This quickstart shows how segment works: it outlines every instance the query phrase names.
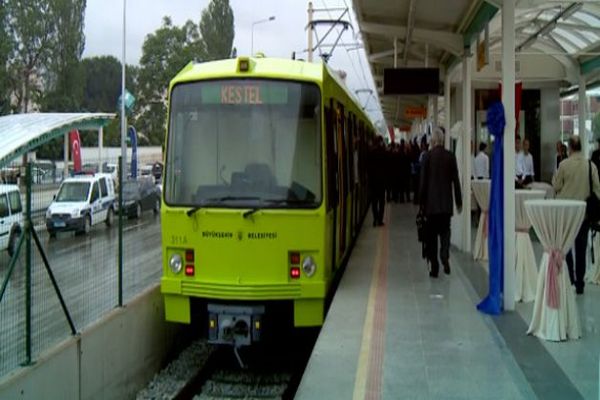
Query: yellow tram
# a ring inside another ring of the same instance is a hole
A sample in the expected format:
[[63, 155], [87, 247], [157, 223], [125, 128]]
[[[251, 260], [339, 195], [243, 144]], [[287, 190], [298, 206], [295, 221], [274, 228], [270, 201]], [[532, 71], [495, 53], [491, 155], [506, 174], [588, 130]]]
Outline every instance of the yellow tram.
[[239, 347], [259, 340], [263, 331], [280, 324], [289, 324], [298, 327], [319, 326], [323, 323], [327, 297], [336, 273], [348, 254], [368, 206], [366, 172], [367, 145], [375, 130], [366, 115], [338, 77], [327, 65], [281, 59], [239, 57], [235, 59], [187, 65], [171, 82], [169, 92], [169, 111], [163, 189], [162, 225], [163, 271], [161, 290], [164, 295], [167, 320], [184, 323], [198, 320], [206, 324], [209, 340], [214, 343], [230, 343]]

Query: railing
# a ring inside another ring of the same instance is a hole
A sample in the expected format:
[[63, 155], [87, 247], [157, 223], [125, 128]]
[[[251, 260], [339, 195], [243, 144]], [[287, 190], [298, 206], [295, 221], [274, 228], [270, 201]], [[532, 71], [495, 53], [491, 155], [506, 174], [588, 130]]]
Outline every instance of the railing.
[[[137, 210], [133, 206], [127, 216], [117, 212], [126, 208], [112, 203], [109, 189], [98, 185], [100, 207], [89, 212], [69, 201], [55, 201], [60, 182], [36, 181], [35, 166], [28, 162], [24, 172], [19, 175], [18, 185], [0, 184], [0, 379], [23, 366], [32, 364], [46, 351], [100, 319], [114, 308], [122, 306], [146, 288], [158, 283], [161, 275], [161, 251], [160, 218], [155, 201], [149, 208], [146, 201], [142, 207], [142, 215], [137, 218]], [[123, 184], [116, 184], [115, 189], [120, 200]], [[47, 210], [54, 201], [51, 214]], [[70, 195], [82, 194], [74, 190]], [[67, 197], [56, 200], [72, 200]]]

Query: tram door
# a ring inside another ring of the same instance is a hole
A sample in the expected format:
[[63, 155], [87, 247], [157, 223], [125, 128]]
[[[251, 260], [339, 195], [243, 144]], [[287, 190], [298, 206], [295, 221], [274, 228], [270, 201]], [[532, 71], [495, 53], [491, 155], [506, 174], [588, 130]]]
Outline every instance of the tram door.
[[338, 215], [339, 227], [338, 234], [339, 252], [339, 256], [343, 256], [346, 248], [347, 210], [347, 197], [348, 189], [346, 184], [348, 175], [346, 158], [347, 154], [346, 128], [343, 105], [337, 103], [336, 106], [336, 128], [335, 126], [338, 153], [338, 175], [339, 211]]

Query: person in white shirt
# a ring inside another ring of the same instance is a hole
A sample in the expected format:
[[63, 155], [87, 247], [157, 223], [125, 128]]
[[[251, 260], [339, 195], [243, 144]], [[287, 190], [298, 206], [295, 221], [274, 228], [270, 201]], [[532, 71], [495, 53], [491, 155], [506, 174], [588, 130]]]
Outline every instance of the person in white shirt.
[[523, 185], [522, 180], [523, 173], [522, 168], [522, 158], [523, 154], [521, 150], [521, 140], [518, 134], [515, 138], [515, 186], [518, 188], [522, 188]]
[[534, 171], [533, 158], [530, 152], [529, 153], [530, 144], [528, 139], [524, 139], [523, 144], [523, 151], [521, 159], [521, 171], [522, 175], [521, 179], [522, 181], [522, 185], [527, 185], [533, 181], [535, 176]]
[[480, 143], [479, 148], [479, 154], [475, 157], [474, 166], [474, 170], [473, 175], [475, 179], [489, 179], [489, 158], [485, 151], [487, 147], [487, 143]]

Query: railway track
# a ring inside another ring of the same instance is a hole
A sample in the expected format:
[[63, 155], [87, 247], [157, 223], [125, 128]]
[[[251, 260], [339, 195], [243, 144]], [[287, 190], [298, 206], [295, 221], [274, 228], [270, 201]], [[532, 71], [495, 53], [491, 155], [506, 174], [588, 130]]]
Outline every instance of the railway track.
[[299, 338], [293, 338], [294, 347], [287, 346], [282, 343], [259, 346], [242, 350], [242, 356], [247, 364], [247, 368], [240, 367], [231, 348], [227, 346], [219, 347], [212, 347], [203, 341], [195, 342], [161, 372], [155, 378], [144, 390], [138, 393], [137, 400], [156, 399], [191, 400], [242, 399], [293, 399], [316, 339], [316, 331]]

